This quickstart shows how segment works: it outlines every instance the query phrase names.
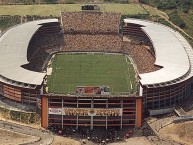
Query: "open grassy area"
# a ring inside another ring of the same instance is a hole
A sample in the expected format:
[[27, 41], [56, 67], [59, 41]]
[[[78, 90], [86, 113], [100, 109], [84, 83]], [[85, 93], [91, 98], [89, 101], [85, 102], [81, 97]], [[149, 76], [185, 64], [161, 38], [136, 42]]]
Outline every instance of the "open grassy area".
[[52, 75], [48, 77], [48, 84], [49, 92], [68, 94], [67, 93], [75, 94], [77, 86], [110, 86], [110, 93], [115, 94], [123, 92], [132, 92], [131, 86], [134, 92], [136, 90], [135, 81], [135, 73], [133, 67], [130, 63], [129, 59], [124, 55], [115, 55], [107, 54], [109, 55], [101, 54], [62, 54], [64, 55], [57, 54], [52, 61], [52, 69], [53, 67]]
[[[0, 15], [34, 15], [47, 16], [51, 15], [55, 16], [59, 16], [61, 11], [81, 11], [81, 6], [85, 4], [50, 4], [48, 5], [1, 5], [0, 8]], [[139, 14], [137, 13], [143, 14], [145, 13], [146, 15], [146, 12], [142, 6], [138, 4], [99, 4], [101, 7], [101, 11], [110, 12], [119, 12], [122, 14]]]

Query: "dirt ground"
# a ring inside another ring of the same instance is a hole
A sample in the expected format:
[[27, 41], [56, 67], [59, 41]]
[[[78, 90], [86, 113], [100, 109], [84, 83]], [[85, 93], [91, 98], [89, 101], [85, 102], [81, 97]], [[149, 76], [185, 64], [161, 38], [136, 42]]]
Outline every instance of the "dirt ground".
[[12, 131], [2, 130], [0, 128], [0, 144], [3, 145], [11, 145], [22, 144], [32, 142], [40, 139], [38, 138], [40, 137], [36, 137], [22, 134], [13, 132]]
[[53, 145], [81, 145], [81, 143], [80, 142], [69, 138], [57, 136], [54, 136], [54, 140], [52, 144]]
[[[153, 144], [150, 142], [149, 142], [147, 138], [143, 137], [132, 137], [134, 138], [130, 138], [125, 141], [121, 142], [111, 143], [107, 145], [155, 145]], [[71, 139], [63, 137], [55, 136], [52, 145], [80, 145], [82, 144], [78, 141]], [[90, 144], [94, 145], [92, 143], [88, 143], [86, 140], [87, 143], [84, 145], [92, 145]]]
[[108, 144], [111, 145], [155, 145], [153, 144], [146, 139], [148, 138], [142, 137], [133, 137], [128, 139], [124, 142], [119, 142]]
[[188, 121], [190, 122], [180, 123], [176, 123], [176, 124], [174, 123], [167, 126], [160, 130], [160, 132], [162, 136], [171, 140], [174, 140], [178, 142], [183, 144], [184, 145], [192, 145], [193, 141], [193, 121]]

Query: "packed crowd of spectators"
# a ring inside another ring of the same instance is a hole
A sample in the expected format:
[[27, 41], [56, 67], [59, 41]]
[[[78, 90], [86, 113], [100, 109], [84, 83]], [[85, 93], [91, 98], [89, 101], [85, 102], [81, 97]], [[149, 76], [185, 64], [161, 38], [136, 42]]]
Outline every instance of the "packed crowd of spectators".
[[122, 38], [118, 35], [100, 35], [80, 34], [74, 34], [76, 35], [71, 34], [67, 34], [65, 35], [64, 36], [64, 44], [63, 51], [103, 51], [110, 52], [115, 51], [115, 52], [121, 49], [122, 45]]
[[62, 42], [62, 38], [60, 33], [58, 32], [60, 31], [55, 31], [55, 33], [52, 31], [45, 29], [46, 30], [40, 29], [39, 29], [32, 38], [30, 42], [28, 47], [27, 58], [29, 62], [29, 64], [25, 65], [25, 69], [26, 67], [27, 69], [40, 72], [43, 71], [44, 68], [43, 67], [46, 60], [50, 54], [51, 52], [55, 51], [59, 51]]
[[92, 32], [90, 33], [99, 32], [113, 32], [118, 33], [118, 29], [119, 29], [121, 15], [118, 13], [111, 13], [93, 12], [62, 12], [61, 14], [62, 18], [63, 28], [64, 28], [64, 32], [74, 32], [72, 31], [81, 32]]
[[122, 49], [122, 51], [126, 53], [131, 56], [137, 66], [138, 71], [140, 74], [145, 73], [147, 73], [155, 71], [160, 69], [160, 67], [154, 65], [155, 61], [155, 59], [154, 55], [150, 49], [150, 47], [143, 44], [135, 44], [128, 42], [124, 42]]

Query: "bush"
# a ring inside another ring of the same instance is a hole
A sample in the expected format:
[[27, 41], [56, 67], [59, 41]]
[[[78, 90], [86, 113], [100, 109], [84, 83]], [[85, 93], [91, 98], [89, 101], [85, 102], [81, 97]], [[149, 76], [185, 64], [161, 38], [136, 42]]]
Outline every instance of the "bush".
[[29, 123], [30, 115], [31, 117], [30, 113], [21, 112], [21, 122], [24, 123], [28, 124]]
[[185, 0], [183, 1], [179, 1], [179, 7], [181, 7], [184, 13], [188, 13], [190, 9], [193, 4], [193, 1], [189, 0]]
[[172, 25], [163, 18], [160, 18], [159, 17], [158, 22], [164, 25], [168, 26], [172, 28]]
[[2, 116], [2, 117], [7, 118], [9, 118], [9, 110], [5, 108], [1, 108], [0, 106], [0, 112]]
[[164, 9], [162, 10], [172, 9], [176, 9], [177, 7], [176, 3], [173, 1], [167, 1], [163, 2], [165, 1], [160, 1], [157, 6], [158, 9]]
[[20, 17], [21, 16], [0, 16], [0, 27], [3, 31], [4, 30], [14, 25], [19, 24], [21, 20]]
[[40, 116], [36, 113], [31, 113], [30, 122], [31, 123], [39, 123], [41, 120]]
[[17, 111], [11, 110], [10, 111], [10, 118], [15, 121], [20, 121], [20, 117], [21, 113]]
[[108, 2], [121, 3], [129, 3], [129, 0], [103, 0], [104, 2]]
[[178, 12], [176, 10], [174, 11], [170, 14], [169, 15], [169, 19], [181, 28], [182, 28], [182, 29], [186, 27], [186, 25], [184, 21], [182, 20], [178, 14]]

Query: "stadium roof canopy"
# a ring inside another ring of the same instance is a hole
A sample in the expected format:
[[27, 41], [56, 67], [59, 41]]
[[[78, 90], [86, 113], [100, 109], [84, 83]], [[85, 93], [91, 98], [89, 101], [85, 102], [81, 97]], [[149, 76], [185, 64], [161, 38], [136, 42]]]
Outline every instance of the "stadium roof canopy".
[[178, 80], [186, 78], [188, 75], [192, 75], [192, 71], [191, 66], [193, 64], [192, 55], [193, 54], [192, 49], [190, 45], [180, 33], [168, 27], [161, 24], [156, 23], [142, 20], [132, 19], [128, 18], [130, 19], [124, 19], [124, 23], [129, 23], [138, 24], [142, 26], [141, 28], [144, 32], [149, 38], [154, 48], [156, 58], [155, 65], [157, 65], [162, 67], [164, 67], [159, 70], [152, 72], [143, 74], [139, 74], [139, 75], [141, 79], [140, 81], [142, 85], [157, 85], [162, 84], [173, 83], [178, 82]]
[[44, 19], [46, 20], [41, 20], [29, 22], [19, 25], [16, 26], [10, 29], [3, 34], [0, 38], [0, 81], [3, 82], [10, 82], [14, 83], [18, 82], [22, 84], [23, 83], [33, 85], [41, 85], [44, 77], [45, 77], [45, 73], [41, 73], [28, 70], [21, 67], [23, 65], [29, 63], [27, 59], [27, 51], [29, 43], [32, 37], [37, 30], [45, 23], [58, 22], [58, 20], [56, 19]]

